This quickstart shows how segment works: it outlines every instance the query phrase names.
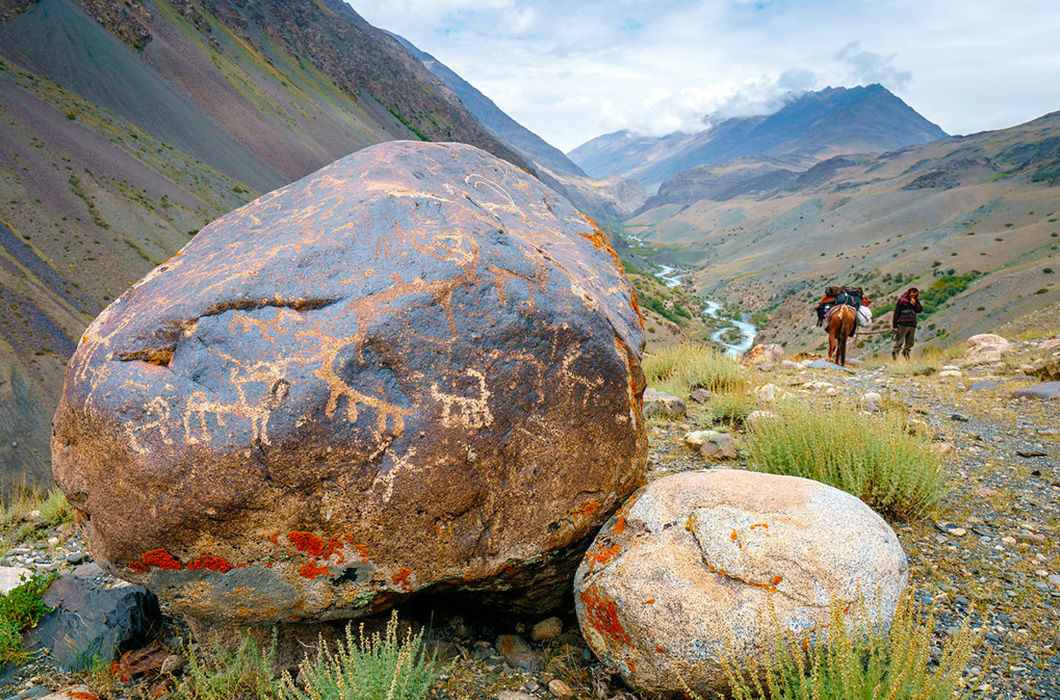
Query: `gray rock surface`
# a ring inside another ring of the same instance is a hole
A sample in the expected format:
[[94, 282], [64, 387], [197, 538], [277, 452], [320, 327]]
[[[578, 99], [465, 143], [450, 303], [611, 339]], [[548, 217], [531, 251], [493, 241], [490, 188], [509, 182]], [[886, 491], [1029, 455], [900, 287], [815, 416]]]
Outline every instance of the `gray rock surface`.
[[95, 563], [79, 566], [72, 574], [62, 575], [52, 583], [43, 595], [43, 602], [54, 610], [40, 618], [37, 625], [24, 633], [24, 644], [28, 650], [42, 652], [61, 669], [68, 671], [83, 670], [99, 662], [108, 663], [117, 657], [120, 650], [144, 640], [160, 620], [158, 601], [153, 594], [142, 587], [122, 582], [112, 587], [106, 587], [104, 573]]

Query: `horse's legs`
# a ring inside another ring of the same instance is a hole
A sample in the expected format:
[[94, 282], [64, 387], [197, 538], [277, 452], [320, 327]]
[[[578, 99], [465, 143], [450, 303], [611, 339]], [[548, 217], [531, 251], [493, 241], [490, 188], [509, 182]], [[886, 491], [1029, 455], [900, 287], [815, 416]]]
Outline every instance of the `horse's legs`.
[[833, 357], [837, 352], [837, 347], [836, 338], [834, 332], [829, 332], [829, 347], [827, 356], [829, 361], [833, 361]]

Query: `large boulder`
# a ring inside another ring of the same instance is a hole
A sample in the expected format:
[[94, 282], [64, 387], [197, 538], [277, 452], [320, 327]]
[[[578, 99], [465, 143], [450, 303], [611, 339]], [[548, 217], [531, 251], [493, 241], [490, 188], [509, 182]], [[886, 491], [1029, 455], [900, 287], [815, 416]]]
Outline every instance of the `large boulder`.
[[864, 599], [868, 618], [889, 624], [908, 577], [908, 562], [892, 529], [860, 500], [844, 492], [808, 479], [736, 470], [712, 470], [676, 474], [659, 479], [632, 496], [604, 527], [587, 553], [575, 579], [576, 608], [583, 634], [597, 656], [636, 689], [683, 697], [689, 689], [710, 697], [725, 686], [721, 662], [729, 651], [738, 664], [772, 642], [779, 627], [798, 635], [826, 625], [833, 605]]
[[371, 614], [419, 591], [456, 592], [518, 610], [541, 611], [564, 604], [577, 560], [599, 525], [644, 479], [646, 438], [641, 415], [643, 324], [616, 254], [594, 224], [528, 174], [471, 146], [392, 141], [357, 152], [210, 223], [181, 251], [118, 298], [90, 325], [70, 363], [54, 423], [53, 462], [56, 481], [77, 509], [94, 559], [110, 572], [151, 589], [177, 612], [225, 623], [343, 619]]

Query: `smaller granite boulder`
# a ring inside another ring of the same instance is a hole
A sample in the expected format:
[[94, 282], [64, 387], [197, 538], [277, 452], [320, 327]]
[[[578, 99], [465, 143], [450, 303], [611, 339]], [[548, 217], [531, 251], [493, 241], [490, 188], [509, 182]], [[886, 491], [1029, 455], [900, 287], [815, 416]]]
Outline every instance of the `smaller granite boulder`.
[[575, 603], [582, 634], [598, 658], [634, 688], [669, 697], [692, 691], [711, 697], [726, 686], [721, 661], [727, 649], [738, 664], [775, 640], [777, 627], [798, 635], [823, 628], [834, 605], [863, 599], [868, 618], [889, 626], [908, 577], [908, 561], [891, 527], [859, 499], [824, 484], [801, 478], [736, 470], [712, 470], [680, 473], [659, 479], [634, 494], [601, 530], [579, 568], [575, 581]]
[[678, 417], [684, 415], [687, 409], [686, 403], [680, 398], [654, 389], [649, 387], [644, 390], [643, 397], [643, 413], [645, 417], [657, 416], [672, 417]]

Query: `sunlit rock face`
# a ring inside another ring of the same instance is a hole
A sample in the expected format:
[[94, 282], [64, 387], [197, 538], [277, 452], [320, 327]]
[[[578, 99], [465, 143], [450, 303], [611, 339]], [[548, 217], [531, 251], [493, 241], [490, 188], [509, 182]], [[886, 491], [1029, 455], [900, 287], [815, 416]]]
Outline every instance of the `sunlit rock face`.
[[52, 435], [55, 479], [79, 511], [92, 554], [109, 571], [150, 588], [180, 612], [228, 623], [335, 619], [370, 614], [420, 591], [462, 594], [532, 612], [565, 603], [576, 563], [595, 530], [642, 481], [647, 442], [641, 416], [643, 327], [631, 289], [613, 250], [592, 223], [530, 175], [482, 151], [466, 145], [390, 142], [357, 152], [212, 222], [183, 249], [116, 300], [87, 330], [68, 368]]

